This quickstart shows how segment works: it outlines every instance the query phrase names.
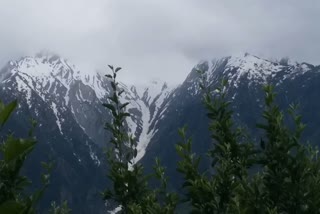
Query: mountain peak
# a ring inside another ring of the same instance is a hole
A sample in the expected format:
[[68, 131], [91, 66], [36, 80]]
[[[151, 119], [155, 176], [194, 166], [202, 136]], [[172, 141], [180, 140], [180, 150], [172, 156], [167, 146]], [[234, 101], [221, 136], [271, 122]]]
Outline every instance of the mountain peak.
[[246, 53], [243, 53], [234, 55], [206, 61], [202, 61], [197, 65], [195, 67], [193, 72], [187, 77], [186, 81], [192, 83], [194, 79], [199, 78], [199, 74], [195, 71], [200, 70], [205, 71], [206, 78], [209, 84], [219, 80], [223, 78], [228, 80], [229, 84], [237, 88], [239, 84], [241, 79], [249, 81], [249, 84], [253, 83], [266, 84], [272, 79], [276, 78], [278, 81], [282, 81], [288, 78], [294, 78], [299, 75], [301, 75], [309, 71], [314, 70], [315, 66], [307, 63], [300, 63], [296, 62], [294, 63], [287, 58], [282, 59], [278, 60], [272, 60], [261, 58], [252, 54]]
[[10, 80], [10, 77], [18, 75], [20, 77], [13, 77], [23, 80], [19, 82], [22, 84], [26, 84], [33, 89], [34, 88], [45, 88], [49, 85], [51, 87], [53, 83], [58, 83], [63, 85], [67, 91], [70, 89], [70, 85], [78, 81], [90, 87], [95, 91], [97, 96], [99, 99], [104, 97], [106, 93], [105, 91], [106, 81], [107, 81], [102, 75], [95, 71], [79, 71], [74, 64], [70, 63], [67, 59], [63, 58], [56, 54], [49, 52], [40, 52], [34, 56], [27, 56], [23, 57], [16, 61], [10, 61], [3, 71], [1, 71], [0, 80], [5, 81]]
[[84, 82], [92, 82], [95, 76], [103, 76], [99, 72], [95, 71], [84, 70], [80, 70], [66, 58], [64, 58], [52, 52], [46, 51], [42, 51], [32, 56], [27, 56], [23, 57], [16, 61], [9, 61], [10, 65], [16, 67], [11, 71], [16, 72], [24, 73], [30, 76], [37, 77], [41, 76], [43, 77], [47, 77], [51, 76], [62, 79], [65, 78], [77, 80], [80, 80]]

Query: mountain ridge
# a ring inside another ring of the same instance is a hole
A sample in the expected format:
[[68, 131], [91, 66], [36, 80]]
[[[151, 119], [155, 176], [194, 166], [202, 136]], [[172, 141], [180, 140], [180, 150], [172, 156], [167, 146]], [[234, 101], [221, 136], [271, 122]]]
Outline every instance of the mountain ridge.
[[[231, 102], [230, 108], [235, 112], [233, 116], [235, 125], [239, 125], [252, 134], [253, 140], [258, 137], [256, 128], [256, 124], [263, 122], [262, 114], [264, 109], [264, 98], [263, 85], [270, 84], [275, 87], [275, 91], [278, 95], [276, 100], [281, 109], [287, 109], [292, 103], [296, 104], [299, 103], [304, 117], [303, 122], [309, 124], [310, 128], [303, 137], [307, 140], [315, 140], [319, 133], [316, 124], [320, 123], [320, 118], [313, 115], [311, 110], [320, 108], [320, 104], [317, 93], [320, 89], [320, 67], [312, 65], [308, 63], [287, 63], [274, 62], [247, 54], [236, 57], [232, 56], [206, 61], [202, 61], [195, 66], [183, 82], [172, 94], [172, 98], [169, 106], [166, 111], [166, 117], [158, 123], [159, 130], [152, 139], [147, 149], [146, 154], [141, 161], [147, 166], [156, 157], [163, 161], [164, 166], [167, 168], [167, 173], [174, 179], [171, 183], [171, 188], [176, 188], [180, 184], [181, 178], [175, 167], [171, 163], [176, 163], [179, 159], [175, 150], [175, 144], [181, 140], [178, 134], [177, 129], [188, 125], [188, 136], [192, 137], [193, 142], [193, 153], [204, 155], [200, 168], [204, 170], [209, 167], [210, 161], [206, 158], [205, 153], [211, 148], [212, 142], [208, 128], [209, 121], [206, 116], [207, 112], [203, 106], [202, 96], [202, 92], [199, 86], [201, 80], [201, 76], [198, 71], [201, 71], [213, 96], [217, 87], [221, 86], [221, 79], [227, 80], [226, 93], [226, 99]], [[148, 172], [152, 172], [152, 167], [148, 167]]]
[[[31, 169], [33, 165], [45, 160], [50, 157], [58, 162], [54, 174], [55, 182], [49, 187], [48, 194], [44, 199], [43, 206], [61, 197], [68, 201], [73, 210], [77, 213], [104, 213], [104, 203], [100, 201], [92, 201], [96, 188], [101, 189], [105, 179], [105, 169], [107, 168], [103, 149], [107, 146], [110, 135], [104, 128], [104, 124], [111, 121], [111, 115], [101, 104], [108, 102], [107, 96], [112, 92], [110, 84], [102, 74], [97, 72], [88, 73], [79, 71], [76, 67], [67, 60], [55, 55], [38, 55], [33, 57], [29, 56], [16, 61], [11, 61], [0, 70], [0, 96], [2, 101], [7, 102], [17, 98], [19, 105], [6, 130], [21, 135], [27, 133], [27, 129], [30, 118], [36, 119], [38, 123], [35, 134], [40, 144], [30, 158], [30, 162], [26, 168]], [[139, 143], [138, 157], [135, 161], [139, 161], [142, 157], [154, 131], [150, 124], [157, 120], [154, 115], [154, 109], [161, 109], [161, 103], [155, 103], [163, 93], [170, 93], [162, 90], [152, 93], [148, 87], [143, 89], [143, 94], [139, 95], [123, 87], [127, 96], [122, 99], [123, 102], [131, 101], [131, 105], [127, 107], [133, 116], [127, 120], [128, 127]], [[37, 176], [29, 169], [27, 175], [38, 183]], [[84, 209], [78, 202], [84, 201], [93, 204]], [[34, 168], [34, 170], [40, 171], [42, 169]], [[144, 113], [149, 112], [149, 116]]]
[[[19, 107], [7, 129], [18, 134], [27, 131], [26, 125], [31, 117], [38, 120], [38, 129], [37, 136], [40, 143], [27, 168], [49, 156], [51, 156], [58, 161], [56, 176], [57, 183], [54, 183], [49, 191], [50, 195], [46, 200], [48, 202], [56, 198], [70, 200], [70, 206], [78, 213], [89, 213], [99, 209], [99, 213], [104, 213], [104, 204], [94, 200], [93, 193], [105, 186], [105, 156], [101, 148], [106, 146], [110, 135], [104, 128], [104, 124], [111, 121], [111, 115], [101, 104], [109, 101], [106, 97], [111, 95], [112, 91], [110, 84], [101, 72], [80, 71], [69, 61], [53, 54], [45, 55], [24, 57], [16, 61], [11, 61], [0, 70], [0, 97], [6, 102], [19, 99]], [[200, 76], [196, 70], [202, 70], [211, 90], [219, 85], [221, 79], [226, 78], [229, 84], [227, 97], [234, 102], [233, 110], [238, 113], [233, 116], [237, 124], [243, 124], [251, 130], [260, 118], [256, 118], [263, 109], [263, 97], [262, 86], [268, 83], [273, 84], [280, 93], [279, 100], [283, 108], [292, 101], [299, 101], [306, 105], [302, 109], [307, 112], [306, 118], [314, 128], [317, 123], [309, 113], [310, 109], [319, 107], [316, 93], [320, 80], [320, 67], [306, 63], [278, 62], [267, 60], [249, 54], [245, 54], [206, 61], [199, 62], [180, 85], [172, 87], [161, 81], [155, 81], [142, 86], [120, 83], [119, 87], [124, 90], [123, 97], [119, 100], [123, 103], [128, 102], [127, 110], [131, 115], [126, 121], [128, 132], [134, 136], [138, 144], [138, 155], [134, 162], [140, 162], [146, 166], [146, 170], [152, 170], [154, 157], [159, 157], [167, 168], [167, 173], [177, 180], [171, 183], [171, 187], [178, 185], [179, 178], [172, 163], [178, 160], [175, 153], [174, 144], [179, 141], [178, 128], [188, 124], [196, 143], [194, 152], [202, 154], [207, 151], [210, 140], [207, 130], [208, 121], [201, 100], [201, 91], [199, 87]], [[83, 201], [89, 202], [93, 205], [83, 210]], [[312, 130], [310, 136], [318, 136]], [[30, 170], [32, 180], [36, 179]], [[205, 161], [202, 167], [207, 166]]]
[[[79, 106], [85, 104], [87, 105], [94, 104], [101, 107], [96, 107], [95, 111], [101, 116], [103, 111], [101, 103], [108, 102], [107, 95], [111, 93], [111, 89], [110, 84], [105, 77], [98, 72], [84, 72], [80, 71], [71, 63], [55, 54], [38, 54], [34, 57], [28, 56], [16, 61], [10, 61], [6, 70], [1, 72], [2, 80], [2, 85], [15, 83], [18, 91], [25, 94], [25, 98], [29, 107], [32, 107], [32, 95], [38, 96], [45, 102], [51, 102], [51, 108], [56, 117], [56, 124], [63, 136], [63, 127], [64, 119], [60, 117], [63, 111], [70, 110], [81, 129], [94, 141], [99, 141], [99, 145], [106, 143], [102, 141], [108, 138], [105, 135], [98, 140], [94, 138], [97, 133], [93, 133], [95, 129], [90, 131], [91, 126], [87, 125], [88, 117]], [[138, 115], [133, 115], [137, 120], [128, 119], [127, 122], [131, 132], [138, 140], [143, 142], [140, 151], [146, 147], [154, 130], [150, 129], [151, 124], [156, 122], [156, 115], [162, 104], [171, 91], [166, 82], [154, 81], [151, 84], [139, 87], [135, 86], [127, 86], [122, 83], [120, 86], [126, 91], [125, 96], [127, 97], [122, 98], [122, 102], [130, 101], [132, 103], [128, 107], [128, 111], [134, 112], [138, 111]], [[104, 131], [100, 127], [99, 132]], [[10, 90], [11, 86], [6, 88]]]

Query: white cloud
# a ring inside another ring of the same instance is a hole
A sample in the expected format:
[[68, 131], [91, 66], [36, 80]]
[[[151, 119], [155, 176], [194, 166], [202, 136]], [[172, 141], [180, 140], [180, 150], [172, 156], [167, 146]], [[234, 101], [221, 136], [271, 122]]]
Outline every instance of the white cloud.
[[174, 0], [89, 0], [0, 0], [0, 63], [24, 55], [31, 55], [43, 49], [50, 50], [68, 58], [76, 64], [85, 69], [105, 68], [107, 64], [121, 65], [124, 69], [122, 77], [127, 81], [141, 82], [153, 77], [166, 79], [172, 82], [181, 82], [195, 63], [204, 58], [218, 57], [246, 51], [267, 57], [291, 56], [293, 59], [319, 63], [320, 31], [316, 25], [320, 17], [320, 2], [315, 0], [302, 1], [292, 0], [267, 0], [263, 1], [249, 0], [238, 1], [234, 0]]

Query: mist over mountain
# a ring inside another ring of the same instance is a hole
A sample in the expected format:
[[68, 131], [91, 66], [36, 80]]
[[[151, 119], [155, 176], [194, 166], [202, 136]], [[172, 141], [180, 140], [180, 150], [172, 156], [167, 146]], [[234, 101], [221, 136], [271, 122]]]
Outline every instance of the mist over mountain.
[[[111, 85], [104, 76], [109, 71], [97, 72], [81, 70], [66, 59], [54, 54], [42, 53], [35, 56], [29, 56], [8, 62], [0, 71], [0, 99], [7, 103], [15, 99], [19, 100], [19, 107], [2, 133], [12, 132], [19, 136], [25, 136], [28, 131], [31, 117], [39, 123], [35, 133], [39, 143], [28, 161], [24, 171], [37, 185], [41, 182], [38, 173], [41, 169], [39, 161], [54, 160], [56, 164], [51, 183], [41, 203], [41, 209], [48, 207], [51, 200], [67, 200], [75, 213], [105, 213], [105, 208], [99, 192], [107, 185], [107, 169], [104, 150], [111, 135], [104, 129], [104, 124], [111, 120], [111, 114], [101, 105], [108, 102], [107, 98], [111, 91]], [[320, 66], [305, 63], [292, 62], [288, 59], [273, 61], [249, 54], [241, 54], [208, 61], [202, 61], [193, 68], [185, 80], [181, 79], [181, 85], [171, 86], [161, 81], [153, 81], [139, 86], [123, 83], [119, 86], [125, 90], [121, 99], [121, 103], [130, 102], [127, 108], [131, 115], [126, 121], [127, 130], [136, 138], [138, 145], [138, 155], [134, 162], [141, 161], [147, 170], [151, 170], [155, 157], [159, 157], [167, 168], [168, 177], [171, 177], [170, 184], [172, 188], [178, 188], [179, 178], [174, 164], [178, 159], [174, 146], [179, 140], [177, 129], [188, 124], [190, 134], [194, 141], [194, 151], [203, 155], [210, 146], [210, 136], [207, 126], [206, 112], [202, 104], [198, 70], [202, 70], [209, 86], [214, 90], [223, 78], [228, 80], [227, 97], [231, 102], [235, 114], [234, 118], [237, 124], [244, 126], [254, 137], [258, 136], [254, 125], [263, 119], [259, 117], [264, 107], [264, 95], [261, 87], [266, 84], [273, 84], [278, 95], [277, 100], [281, 108], [285, 109], [292, 103], [299, 103], [304, 120], [308, 125], [304, 138], [316, 143], [319, 136], [317, 125], [320, 121], [320, 115], [314, 115], [314, 109], [319, 109], [320, 103], [318, 96], [320, 84]], [[208, 163], [205, 159], [201, 167], [205, 169]]]

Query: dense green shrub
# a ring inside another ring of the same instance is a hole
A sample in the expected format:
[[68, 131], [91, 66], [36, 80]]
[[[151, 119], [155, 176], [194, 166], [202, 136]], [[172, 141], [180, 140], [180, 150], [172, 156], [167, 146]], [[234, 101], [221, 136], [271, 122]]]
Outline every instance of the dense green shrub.
[[275, 94], [271, 86], [265, 86], [265, 109], [263, 113], [265, 123], [256, 125], [266, 133], [259, 143], [253, 144], [240, 128], [234, 128], [230, 103], [226, 101], [226, 81], [220, 86], [213, 93], [202, 85], [205, 90], [204, 97], [204, 104], [208, 111], [208, 117], [211, 121], [210, 128], [213, 146], [208, 154], [212, 161], [211, 168], [203, 173], [199, 172], [198, 167], [200, 160], [191, 150], [192, 144], [191, 139], [186, 139], [185, 128], [179, 131], [184, 142], [178, 144], [176, 148], [181, 160], [178, 164], [178, 170], [186, 177], [183, 187], [186, 191], [186, 200], [191, 203], [193, 213], [320, 213], [319, 195], [320, 187], [320, 163], [317, 149], [300, 142], [300, 137], [305, 125], [301, 123], [301, 116], [296, 114], [296, 106], [290, 106], [289, 113], [295, 126], [294, 130], [290, 130], [284, 122], [284, 114], [274, 102]]
[[[25, 188], [32, 183], [24, 176], [20, 175], [20, 171], [27, 157], [33, 149], [36, 144], [36, 141], [32, 134], [35, 123], [33, 120], [33, 126], [29, 133], [29, 137], [24, 139], [16, 138], [11, 134], [6, 137], [0, 145], [0, 213], [7, 213], [13, 214], [17, 213], [22, 214], [28, 214], [35, 213], [36, 209], [35, 208], [36, 203], [38, 202], [49, 183], [50, 171], [52, 167], [52, 164], [42, 163], [42, 165], [46, 171], [41, 177], [43, 185], [40, 189], [28, 196], [25, 192]], [[16, 101], [6, 105], [0, 101], [0, 129], [4, 126], [17, 105]]]

